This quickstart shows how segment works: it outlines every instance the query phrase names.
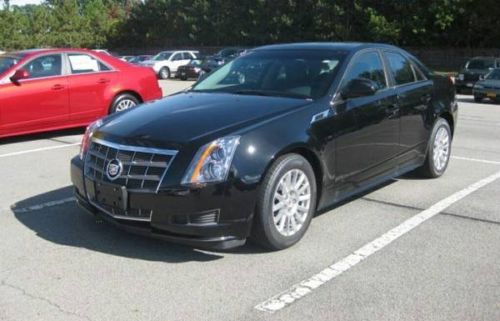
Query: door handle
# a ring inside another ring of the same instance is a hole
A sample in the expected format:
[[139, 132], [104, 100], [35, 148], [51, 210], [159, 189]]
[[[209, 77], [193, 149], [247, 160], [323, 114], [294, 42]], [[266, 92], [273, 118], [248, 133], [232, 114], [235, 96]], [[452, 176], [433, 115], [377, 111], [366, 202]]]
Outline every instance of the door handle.
[[98, 80], [98, 83], [101, 84], [109, 83], [111, 81], [108, 79], [102, 78]]
[[54, 90], [60, 90], [66, 88], [62, 85], [60, 84], [56, 84], [52, 86], [51, 89]]

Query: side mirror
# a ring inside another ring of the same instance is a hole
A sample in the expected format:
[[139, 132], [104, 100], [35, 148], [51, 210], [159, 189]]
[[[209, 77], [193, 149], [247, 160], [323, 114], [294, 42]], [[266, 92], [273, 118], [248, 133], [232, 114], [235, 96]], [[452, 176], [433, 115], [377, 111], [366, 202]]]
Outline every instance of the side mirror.
[[376, 84], [372, 81], [368, 79], [364, 78], [355, 78], [348, 82], [346, 86], [342, 89], [341, 94], [344, 99], [355, 98], [361, 97], [370, 96], [374, 95], [377, 91]]
[[10, 78], [10, 80], [14, 83], [18, 83], [20, 80], [29, 78], [30, 76], [29, 72], [24, 69], [19, 69], [15, 71], [15, 73]]

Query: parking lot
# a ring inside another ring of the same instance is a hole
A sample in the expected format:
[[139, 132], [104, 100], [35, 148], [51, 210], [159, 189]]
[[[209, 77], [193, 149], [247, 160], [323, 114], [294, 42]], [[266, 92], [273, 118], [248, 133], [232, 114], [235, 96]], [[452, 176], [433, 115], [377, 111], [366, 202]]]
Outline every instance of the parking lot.
[[[489, 103], [475, 104], [471, 96], [459, 95], [459, 115], [449, 167], [442, 179], [427, 180], [407, 175], [316, 215], [303, 240], [290, 249], [270, 253], [250, 243], [241, 248], [224, 252], [200, 250], [132, 235], [95, 219], [79, 208], [73, 199], [69, 173], [69, 161], [78, 151], [83, 129], [5, 139], [0, 144], [0, 236], [0, 320], [341, 320], [500, 320], [500, 105]], [[160, 81], [165, 95], [187, 88], [193, 82]], [[359, 262], [351, 260], [365, 244], [376, 247]], [[398, 226], [399, 234], [387, 233]]]

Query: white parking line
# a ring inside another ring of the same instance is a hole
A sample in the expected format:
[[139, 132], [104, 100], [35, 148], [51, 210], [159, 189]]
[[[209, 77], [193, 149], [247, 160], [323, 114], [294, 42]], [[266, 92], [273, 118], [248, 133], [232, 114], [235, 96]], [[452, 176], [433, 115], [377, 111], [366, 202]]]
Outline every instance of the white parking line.
[[463, 160], [468, 161], [484, 163], [489, 164], [500, 165], [500, 161], [495, 161], [480, 159], [472, 158], [457, 156], [452, 156], [453, 159]]
[[0, 154], [0, 158], [2, 158], [20, 155], [37, 152], [51, 150], [69, 147], [80, 145], [80, 143], [74, 143], [70, 144], [61, 145], [46, 147], [29, 150], [15, 152], [3, 154]]
[[13, 207], [12, 210], [16, 213], [25, 213], [40, 210], [44, 208], [56, 206], [75, 201], [75, 197], [70, 197], [62, 199], [51, 201], [40, 204], [38, 204], [31, 206], [23, 208], [17, 208]]
[[255, 309], [269, 313], [273, 313], [282, 309], [309, 294], [319, 287], [330, 281], [396, 240], [400, 237], [441, 212], [445, 209], [486, 185], [491, 183], [500, 178], [500, 171], [492, 175], [478, 181], [442, 200], [436, 203], [429, 208], [410, 218], [394, 228], [372, 241], [363, 246], [351, 254], [337, 262], [329, 266], [320, 272], [307, 279], [302, 281], [288, 289], [255, 306]]

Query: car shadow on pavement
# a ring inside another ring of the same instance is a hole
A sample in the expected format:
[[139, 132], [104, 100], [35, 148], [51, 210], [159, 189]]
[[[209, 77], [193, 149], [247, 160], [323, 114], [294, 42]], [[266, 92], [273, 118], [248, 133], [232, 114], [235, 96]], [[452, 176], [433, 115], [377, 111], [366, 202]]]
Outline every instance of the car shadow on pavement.
[[161, 261], [171, 263], [180, 263], [192, 261], [210, 261], [223, 258], [223, 255], [209, 253], [185, 246], [178, 245], [159, 240], [139, 236], [125, 232], [109, 224], [98, 219], [87, 213], [77, 205], [75, 201], [70, 198], [72, 194], [72, 187], [68, 186], [29, 198], [13, 204], [11, 208], [16, 218], [24, 225], [33, 231], [38, 236], [46, 240], [60, 245], [76, 247], [118, 256], [149, 261]]
[[31, 134], [4, 138], [0, 140], [0, 145], [5, 145], [13, 143], [17, 143], [33, 141], [42, 140], [51, 140], [55, 142], [64, 143], [69, 143], [69, 142], [58, 138], [66, 136], [79, 135], [84, 133], [86, 127], [80, 127], [82, 128], [77, 128], [61, 130], [54, 131], [41, 133], [37, 134]]

